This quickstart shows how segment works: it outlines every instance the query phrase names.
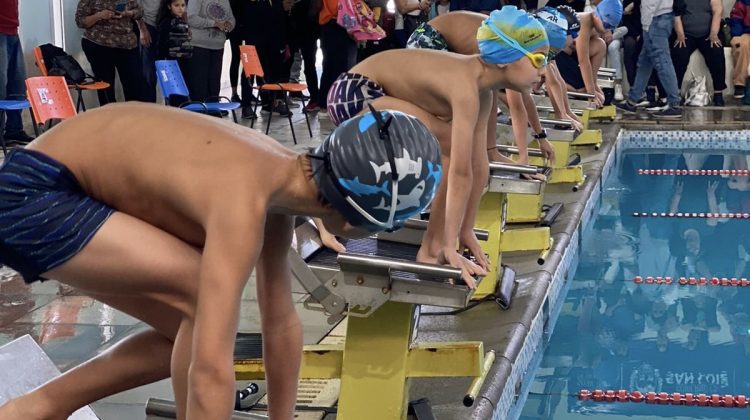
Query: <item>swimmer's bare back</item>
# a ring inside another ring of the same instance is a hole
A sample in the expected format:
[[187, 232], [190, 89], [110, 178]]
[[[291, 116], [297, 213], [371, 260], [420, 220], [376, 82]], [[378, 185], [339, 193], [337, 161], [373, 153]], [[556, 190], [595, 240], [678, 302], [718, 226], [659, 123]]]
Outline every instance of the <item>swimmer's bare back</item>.
[[256, 205], [262, 204], [290, 178], [285, 172], [294, 170], [297, 154], [270, 138], [243, 126], [165, 106], [137, 103], [113, 104], [81, 114], [56, 126], [26, 147], [41, 152], [61, 162], [71, 170], [87, 194], [119, 210], [171, 233], [187, 242], [200, 247], [205, 241], [205, 224], [213, 203], [232, 197], [245, 197]]
[[438, 32], [443, 35], [450, 51], [466, 55], [479, 54], [477, 38], [477, 30], [488, 16], [475, 12], [461, 10], [438, 16], [428, 22]]
[[478, 79], [484, 67], [477, 56], [468, 56], [442, 51], [423, 49], [397, 49], [382, 52], [372, 56], [353, 67], [350, 71], [367, 77], [381, 86], [388, 95], [416, 105], [445, 122], [453, 119], [452, 103], [472, 95], [478, 96], [480, 89]]

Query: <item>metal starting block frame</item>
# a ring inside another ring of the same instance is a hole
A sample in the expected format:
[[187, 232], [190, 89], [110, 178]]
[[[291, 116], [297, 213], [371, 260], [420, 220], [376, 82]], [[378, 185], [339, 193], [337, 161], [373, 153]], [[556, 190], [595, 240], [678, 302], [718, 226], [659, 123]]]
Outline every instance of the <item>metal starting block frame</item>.
[[[423, 264], [400, 259], [355, 253], [342, 253], [335, 257], [335, 263], [331, 263], [331, 251], [314, 249], [319, 242], [317, 230], [310, 222], [304, 222], [295, 229], [296, 241], [288, 255], [292, 273], [312, 295], [305, 304], [308, 308], [322, 310], [330, 315], [329, 322], [335, 322], [348, 315], [345, 343], [333, 345], [312, 345], [304, 347], [300, 377], [306, 379], [323, 379], [342, 378], [336, 418], [344, 420], [406, 419], [410, 378], [468, 376], [474, 378], [471, 390], [480, 388], [487, 374], [485, 367], [492, 355], [485, 355], [483, 343], [474, 341], [415, 343], [420, 304], [465, 308], [474, 292], [461, 282], [461, 270], [432, 264]], [[262, 359], [235, 360], [234, 367], [237, 380], [257, 380], [266, 377]], [[382, 244], [373, 237], [357, 241], [348, 241], [347, 247], [356, 242]]]
[[[572, 190], [577, 191], [585, 180], [582, 166], [577, 163], [581, 158], [572, 154], [571, 149], [573, 143], [575, 139], [575, 132], [572, 128], [572, 124], [566, 120], [561, 120], [540, 118], [541, 125], [552, 126], [547, 131], [547, 138], [555, 149], [556, 161], [551, 174], [546, 181], [551, 184], [564, 183], [573, 184]], [[512, 126], [508, 124], [497, 124], [497, 139], [509, 138], [513, 138]], [[530, 154], [529, 159], [529, 163], [533, 165], [545, 165], [544, 160], [540, 157], [535, 157]], [[531, 133], [527, 131], [527, 137], [526, 142], [531, 147], [538, 148], [538, 142], [532, 137]], [[566, 129], [559, 129], [562, 127], [569, 127]]]

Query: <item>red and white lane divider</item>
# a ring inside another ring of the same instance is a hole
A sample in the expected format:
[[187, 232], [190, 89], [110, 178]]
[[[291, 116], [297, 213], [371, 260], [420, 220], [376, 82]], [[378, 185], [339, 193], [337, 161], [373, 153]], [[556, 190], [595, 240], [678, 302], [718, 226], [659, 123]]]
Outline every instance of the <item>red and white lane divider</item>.
[[650, 276], [646, 277], [639, 276], [635, 276], [632, 281], [637, 284], [682, 285], [697, 286], [724, 286], [745, 287], [750, 286], [750, 281], [746, 278], [722, 278], [714, 277], [710, 278], [702, 277], [681, 277], [674, 281], [671, 276], [663, 277], [659, 276], [655, 277]]
[[715, 176], [719, 175], [724, 176], [750, 176], [750, 170], [728, 170], [724, 169], [720, 170], [688, 169], [638, 169], [637, 172], [640, 175], [690, 175], [694, 176], [701, 175], [711, 175]]
[[750, 213], [713, 213], [679, 212], [675, 213], [671, 212], [668, 213], [664, 212], [633, 212], [632, 216], [646, 218], [650, 217], [659, 218], [705, 218], [738, 219], [750, 219]]
[[662, 404], [696, 406], [704, 406], [734, 408], [747, 408], [750, 402], [745, 395], [733, 395], [705, 394], [654, 392], [641, 393], [640, 391], [615, 390], [598, 390], [590, 391], [585, 389], [578, 392], [578, 399], [583, 401], [606, 402], [627, 402], [653, 404]]

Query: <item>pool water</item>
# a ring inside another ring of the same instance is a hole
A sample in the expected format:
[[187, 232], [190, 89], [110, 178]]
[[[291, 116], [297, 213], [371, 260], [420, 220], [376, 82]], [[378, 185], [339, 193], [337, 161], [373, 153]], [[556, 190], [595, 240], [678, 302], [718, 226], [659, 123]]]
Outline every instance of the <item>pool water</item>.
[[[622, 152], [615, 171], [604, 184], [600, 209], [591, 230], [582, 237], [577, 272], [562, 303], [561, 312], [537, 370], [534, 374], [520, 419], [632, 418], [643, 419], [673, 418], [750, 419], [750, 408], [724, 408], [609, 402], [580, 401], [576, 395], [581, 389], [621, 390], [647, 392], [750, 395], [750, 286], [678, 285], [679, 277], [731, 278], [750, 278], [750, 219], [668, 217], [668, 213], [750, 213], [750, 177], [706, 175], [638, 175], [638, 169], [699, 170], [747, 169], [748, 156], [741, 154], [677, 153]], [[634, 282], [635, 276], [672, 277], [672, 285]], [[634, 217], [633, 212], [657, 213], [657, 217]]]

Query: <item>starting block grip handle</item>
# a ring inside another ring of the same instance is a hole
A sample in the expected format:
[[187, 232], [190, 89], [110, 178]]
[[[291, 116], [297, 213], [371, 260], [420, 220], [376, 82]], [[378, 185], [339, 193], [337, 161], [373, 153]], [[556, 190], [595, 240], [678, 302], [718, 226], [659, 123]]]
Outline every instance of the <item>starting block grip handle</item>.
[[596, 96], [593, 94], [591, 94], [580, 92], [567, 91], [567, 95], [572, 98], [588, 99], [592, 99]]
[[[518, 148], [514, 146], [504, 145], [495, 145], [498, 151], [507, 153], [512, 154], [518, 154], [519, 152]], [[528, 148], [528, 155], [534, 157], [543, 157], [543, 153], [540, 149], [532, 148]]]
[[371, 272], [373, 269], [399, 271], [434, 277], [452, 279], [457, 280], [461, 279], [461, 269], [432, 264], [420, 263], [383, 257], [352, 253], [340, 253], [336, 259], [343, 270], [355, 272]]
[[[153, 398], [149, 398], [146, 407], [146, 414], [148, 415], [157, 416], [169, 419], [176, 419], [176, 406], [174, 402], [167, 400]], [[231, 418], [233, 420], [268, 420], [268, 416], [244, 412], [234, 411]]]
[[541, 124], [560, 126], [564, 126], [569, 128], [569, 129], [573, 127], [572, 123], [568, 120], [567, 120], [541, 118], [539, 118]]
[[508, 164], [496, 162], [490, 162], [489, 165], [490, 170], [500, 171], [504, 171], [517, 173], [534, 174], [540, 173], [544, 169], [539, 167], [528, 165]]

